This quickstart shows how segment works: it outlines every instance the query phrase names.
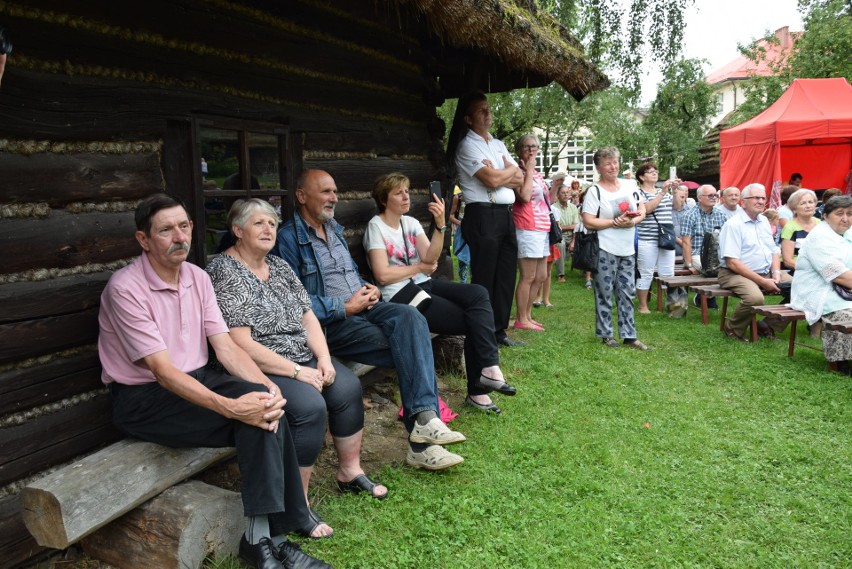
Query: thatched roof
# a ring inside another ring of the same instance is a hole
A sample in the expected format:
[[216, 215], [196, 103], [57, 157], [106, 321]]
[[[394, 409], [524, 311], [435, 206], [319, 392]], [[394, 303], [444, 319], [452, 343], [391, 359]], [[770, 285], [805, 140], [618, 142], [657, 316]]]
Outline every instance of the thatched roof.
[[537, 77], [540, 84], [556, 81], [578, 100], [593, 91], [601, 90], [609, 86], [609, 79], [585, 57], [582, 46], [555, 18], [543, 13], [530, 13], [530, 1], [522, 8], [520, 0], [396, 0], [397, 5], [406, 5], [424, 15], [431, 31], [452, 47], [469, 48], [499, 58], [509, 71], [519, 75]]

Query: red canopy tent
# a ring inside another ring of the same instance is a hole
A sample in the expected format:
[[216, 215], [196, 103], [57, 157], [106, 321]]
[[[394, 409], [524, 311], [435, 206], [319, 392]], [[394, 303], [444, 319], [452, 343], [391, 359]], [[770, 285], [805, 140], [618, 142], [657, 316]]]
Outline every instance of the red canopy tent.
[[720, 183], [722, 188], [733, 186], [741, 188], [756, 181], [773, 190], [773, 198], [793, 172], [803, 174], [803, 187], [818, 189], [835, 187], [843, 189], [845, 177], [852, 167], [852, 86], [843, 78], [826, 79], [796, 79], [780, 98], [764, 112], [737, 126], [720, 131]]

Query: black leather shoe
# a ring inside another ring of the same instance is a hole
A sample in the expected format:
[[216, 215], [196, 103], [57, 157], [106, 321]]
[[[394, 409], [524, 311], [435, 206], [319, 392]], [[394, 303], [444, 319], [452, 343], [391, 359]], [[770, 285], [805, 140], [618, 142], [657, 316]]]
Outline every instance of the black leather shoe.
[[244, 534], [239, 545], [239, 557], [248, 564], [257, 569], [283, 569], [287, 566], [279, 562], [275, 553], [275, 549], [271, 539], [265, 537], [260, 539], [259, 543], [255, 545], [249, 544]]
[[278, 546], [275, 552], [275, 556], [283, 565], [287, 569], [333, 569], [331, 565], [326, 563], [303, 552], [298, 544], [287, 540]]
[[512, 396], [516, 394], [516, 388], [515, 388], [504, 381], [496, 380], [481, 375], [477, 383], [477, 387], [490, 391], [495, 391], [508, 396]]
[[501, 414], [501, 409], [497, 405], [492, 402], [487, 404], [482, 404], [478, 403], [472, 399], [469, 395], [465, 400], [465, 405], [470, 406], [485, 412], [488, 414], [492, 414], [497, 415]]
[[510, 347], [522, 347], [526, 345], [524, 341], [513, 340], [507, 336], [504, 336], [496, 340], [498, 344]]

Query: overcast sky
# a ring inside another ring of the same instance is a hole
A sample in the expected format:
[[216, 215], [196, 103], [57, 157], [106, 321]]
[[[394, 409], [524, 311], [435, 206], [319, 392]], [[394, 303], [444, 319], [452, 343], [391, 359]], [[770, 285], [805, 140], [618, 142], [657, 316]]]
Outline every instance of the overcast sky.
[[[756, 38], [764, 36], [767, 31], [772, 32], [781, 27], [789, 26], [791, 31], [801, 31], [803, 26], [801, 16], [797, 10], [797, 0], [695, 0], [694, 5], [688, 9], [685, 16], [686, 24], [684, 43], [684, 56], [688, 58], [705, 58], [711, 63], [705, 67], [705, 75], [727, 64], [738, 56], [737, 43], [745, 44]], [[643, 104], [650, 105], [656, 93], [656, 85], [662, 78], [662, 70], [654, 69], [643, 83]]]

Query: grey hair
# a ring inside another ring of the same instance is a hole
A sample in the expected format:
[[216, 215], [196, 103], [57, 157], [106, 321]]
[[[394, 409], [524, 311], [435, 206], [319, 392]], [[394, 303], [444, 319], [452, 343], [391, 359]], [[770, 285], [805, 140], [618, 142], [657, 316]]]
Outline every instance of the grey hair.
[[258, 211], [264, 213], [276, 220], [276, 227], [280, 221], [274, 207], [267, 201], [258, 198], [238, 199], [232, 206], [228, 214], [227, 223], [229, 228], [235, 226], [243, 230], [251, 215]]
[[713, 185], [709, 184], [704, 184], [706, 185], [701, 185], [696, 191], [696, 197], [707, 194], [707, 190], [712, 190], [713, 193], [716, 193], [716, 189]]
[[825, 204], [823, 214], [824, 219], [832, 212], [837, 209], [844, 208], [852, 208], [852, 196], [842, 194], [831, 197]]
[[620, 159], [620, 153], [618, 149], [613, 146], [599, 148], [594, 154], [593, 160], [595, 166], [598, 166], [602, 160], [610, 158]]
[[757, 190], [761, 190], [766, 195], [766, 189], [764, 185], [759, 183], [751, 183], [744, 187], [741, 193], [741, 198], [751, 197], [751, 194]]
[[540, 141], [536, 135], [532, 134], [526, 134], [517, 139], [515, 146], [515, 150], [516, 154], [520, 154], [521, 148], [528, 139], [535, 139], [536, 145], [540, 146]]
[[804, 197], [809, 196], [813, 198], [815, 203], [817, 202], [817, 197], [814, 191], [807, 189], [799, 189], [789, 196], [787, 203], [788, 208], [795, 213], [795, 211], [800, 202]]

